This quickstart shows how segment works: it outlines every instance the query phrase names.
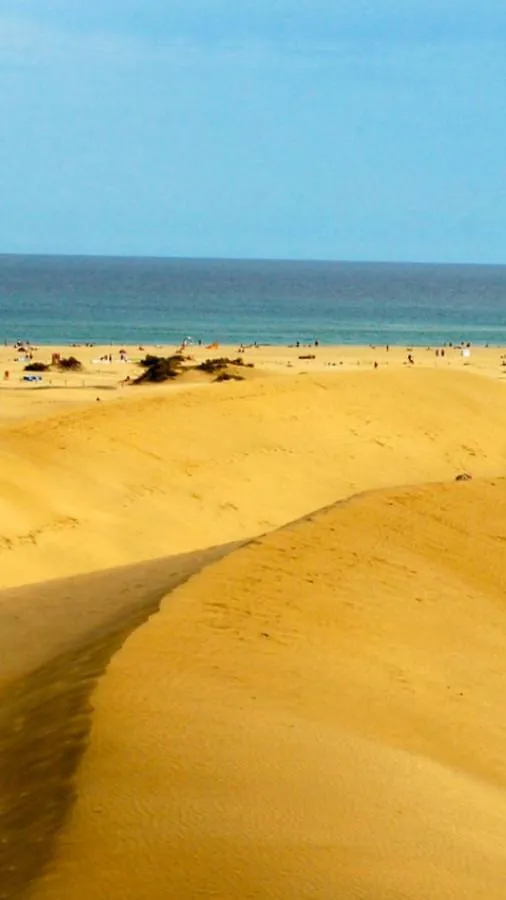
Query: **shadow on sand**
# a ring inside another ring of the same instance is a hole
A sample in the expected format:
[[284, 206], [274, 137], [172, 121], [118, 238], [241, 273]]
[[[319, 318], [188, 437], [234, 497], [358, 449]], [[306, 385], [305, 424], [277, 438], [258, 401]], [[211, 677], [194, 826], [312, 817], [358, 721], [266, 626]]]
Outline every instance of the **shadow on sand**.
[[0, 592], [0, 674], [4, 678], [0, 693], [0, 900], [21, 900], [26, 897], [29, 884], [39, 876], [51, 858], [58, 833], [70, 811], [75, 798], [74, 775], [86, 748], [91, 725], [92, 708], [90, 699], [95, 683], [130, 633], [156, 611], [164, 595], [208, 564], [240, 546], [236, 543], [211, 549], [99, 573]]

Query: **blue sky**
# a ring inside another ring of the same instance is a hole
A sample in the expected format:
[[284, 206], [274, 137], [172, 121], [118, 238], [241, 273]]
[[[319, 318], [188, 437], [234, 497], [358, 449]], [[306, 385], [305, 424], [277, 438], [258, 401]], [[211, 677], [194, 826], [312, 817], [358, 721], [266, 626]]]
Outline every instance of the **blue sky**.
[[506, 262], [506, 2], [500, 0], [269, 0], [19, 0], [0, 0], [0, 252], [82, 253], [187, 256]]

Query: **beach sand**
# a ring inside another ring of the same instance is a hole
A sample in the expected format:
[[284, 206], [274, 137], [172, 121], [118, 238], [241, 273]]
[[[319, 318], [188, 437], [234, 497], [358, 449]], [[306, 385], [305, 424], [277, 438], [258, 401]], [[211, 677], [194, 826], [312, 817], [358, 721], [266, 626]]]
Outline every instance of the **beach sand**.
[[[140, 373], [138, 362], [148, 354], [164, 356], [175, 354], [179, 348], [173, 345], [126, 346], [121, 348], [109, 345], [87, 346], [43, 346], [33, 349], [33, 361], [49, 364], [54, 352], [63, 357], [74, 356], [82, 363], [82, 370], [77, 372], [61, 372], [54, 369], [42, 374], [40, 383], [23, 382], [24, 368], [29, 359], [11, 346], [0, 346], [0, 423], [42, 416], [93, 403], [99, 398], [101, 402], [115, 401], [134, 391], [137, 396], [149, 394], [152, 388], [125, 386], [125, 378], [135, 379]], [[238, 346], [217, 345], [216, 347], [190, 346], [183, 352], [189, 357], [187, 367], [210, 358], [225, 356], [233, 359], [240, 355], [245, 363], [254, 365], [254, 371], [245, 369], [240, 373], [248, 379], [267, 374], [289, 374], [340, 371], [359, 371], [373, 369], [375, 362], [380, 369], [395, 370], [409, 366], [408, 355], [413, 358], [415, 368], [446, 370], [461, 369], [499, 379], [506, 378], [506, 349], [498, 347], [472, 347], [469, 358], [462, 355], [462, 347], [446, 348], [444, 357], [434, 355], [436, 348], [379, 347], [331, 346], [288, 347], [272, 346], [247, 347], [243, 354], [238, 354]], [[210, 379], [202, 373], [191, 373], [176, 382], [156, 387], [159, 393], [206, 386]], [[120, 358], [119, 349], [125, 350], [125, 362]]]
[[92, 738], [77, 778], [78, 799], [69, 826], [63, 830], [53, 865], [31, 895], [36, 900], [100, 898], [118, 900], [212, 897], [335, 898], [503, 898], [506, 879], [506, 726], [502, 715], [506, 634], [504, 555], [506, 484], [501, 481], [380, 492], [351, 501], [255, 542], [197, 575], [167, 598], [160, 613], [136, 631], [112, 660], [93, 697], [94, 717]]
[[497, 380], [476, 377], [464, 370], [385, 369], [259, 378], [250, 382], [205, 385], [202, 390], [157, 391], [140, 396], [130, 391], [127, 398], [112, 404], [96, 404], [4, 426], [0, 432], [0, 589], [173, 555], [246, 538], [271, 530], [312, 510], [364, 489], [433, 480], [446, 480], [469, 468], [476, 477], [501, 473], [504, 456], [504, 386]]
[[[4, 730], [17, 738], [0, 746], [0, 768], [11, 774], [31, 737], [27, 722], [37, 708], [29, 764], [51, 788], [51, 804], [62, 790], [64, 813], [48, 820], [37, 776], [23, 797], [23, 819], [0, 817], [5, 865], [13, 875], [1, 899], [12, 900], [23, 878], [37, 875], [25, 865], [35, 841], [45, 846], [36, 868], [46, 864], [46, 875], [32, 886], [32, 899], [198, 897], [500, 897], [505, 882], [504, 733], [501, 722], [500, 663], [504, 654], [503, 579], [506, 438], [499, 350], [474, 352], [469, 365], [457, 354], [443, 364], [427, 351], [424, 364], [406, 365], [402, 351], [385, 351], [375, 370], [370, 347], [335, 370], [323, 358], [304, 370], [280, 348], [259, 349], [253, 378], [242, 382], [102, 390], [115, 401], [96, 404], [94, 388], [24, 389], [3, 386], [0, 456], [0, 601]], [[380, 489], [295, 524], [286, 524], [346, 497]], [[163, 593], [190, 576], [150, 619]], [[19, 879], [9, 860], [9, 846], [16, 846]], [[473, 475], [473, 482], [452, 483], [465, 470]], [[92, 710], [91, 742], [81, 761]], [[22, 847], [28, 819], [33, 842]], [[69, 740], [73, 763], [63, 760]]]

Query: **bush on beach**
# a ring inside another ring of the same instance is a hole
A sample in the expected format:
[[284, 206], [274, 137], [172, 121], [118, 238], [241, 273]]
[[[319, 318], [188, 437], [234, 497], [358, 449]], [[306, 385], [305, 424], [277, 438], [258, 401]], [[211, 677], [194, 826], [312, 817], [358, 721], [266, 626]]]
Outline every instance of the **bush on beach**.
[[58, 368], [65, 370], [78, 371], [82, 368], [82, 364], [75, 356], [71, 356], [66, 358], [64, 357], [59, 359], [57, 363]]
[[230, 365], [253, 368], [253, 363], [246, 364], [241, 356], [234, 359], [231, 359], [227, 357], [218, 357], [220, 358], [208, 359], [196, 366], [196, 369], [212, 374], [217, 371], [225, 369]]
[[184, 360], [184, 356], [178, 353], [173, 355], [169, 357], [161, 357], [151, 354], [147, 354], [144, 358], [139, 361], [139, 365], [144, 368], [148, 368], [163, 361], [169, 362], [175, 367], [178, 363], [181, 364]]
[[45, 372], [49, 370], [50, 366], [44, 363], [35, 361], [28, 364], [24, 366], [24, 371], [31, 372]]
[[240, 381], [245, 380], [244, 376], [224, 371], [223, 371], [215, 377], [213, 382], [236, 381]]
[[160, 383], [170, 379], [174, 379], [181, 373], [182, 367], [182, 357], [178, 354], [171, 357], [160, 357], [148, 355], [139, 363], [146, 370], [131, 383], [136, 384], [140, 384], [149, 382], [154, 383]]
[[253, 367], [253, 364], [245, 364], [242, 358], [232, 359], [224, 357], [209, 359], [195, 366], [183, 367], [183, 363], [190, 358], [179, 353], [168, 357], [160, 357], [149, 354], [139, 361], [139, 366], [145, 370], [131, 384], [162, 383], [170, 379], [174, 379], [184, 372], [190, 369], [205, 372], [206, 374], [217, 375], [214, 381], [243, 380], [243, 376], [225, 371], [229, 366], [242, 367]]

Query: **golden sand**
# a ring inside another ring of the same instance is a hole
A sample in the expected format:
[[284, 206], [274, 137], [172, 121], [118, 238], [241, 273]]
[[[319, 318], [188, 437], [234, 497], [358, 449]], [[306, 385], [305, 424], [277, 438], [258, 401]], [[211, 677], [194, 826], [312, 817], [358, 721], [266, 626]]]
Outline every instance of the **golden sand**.
[[[147, 353], [164, 356], [173, 354], [180, 349], [175, 346], [99, 346], [44, 346], [33, 349], [33, 360], [47, 364], [51, 362], [53, 352], [65, 356], [74, 355], [82, 364], [82, 372], [60, 372], [54, 369], [42, 375], [41, 383], [27, 383], [23, 381], [26, 358], [12, 347], [0, 346], [0, 423], [44, 416], [97, 402], [117, 402], [133, 392], [137, 397], [152, 394], [152, 388], [125, 386], [126, 378], [134, 379], [140, 372], [138, 363]], [[471, 348], [469, 358], [462, 355], [462, 347], [446, 348], [444, 357], [437, 355], [435, 348], [330, 346], [302, 347], [261, 346], [245, 348], [242, 360], [255, 368], [242, 368], [241, 375], [249, 380], [265, 374], [287, 375], [371, 370], [376, 363], [378, 368], [396, 371], [408, 367], [408, 353], [413, 358], [415, 368], [442, 370], [462, 370], [501, 380], [506, 377], [505, 347]], [[219, 346], [215, 349], [193, 346], [185, 350], [188, 367], [217, 356], [237, 357], [239, 348], [235, 346]], [[157, 387], [157, 393], [172, 395], [183, 387], [195, 389], [205, 387], [211, 379], [203, 373], [189, 372], [176, 382]], [[125, 350], [125, 361], [120, 356], [119, 349]]]
[[503, 898], [506, 881], [506, 728], [503, 711], [506, 628], [504, 554], [506, 510], [506, 483], [501, 481], [389, 491], [362, 497], [262, 539], [218, 562], [167, 597], [160, 613], [133, 634], [112, 661], [93, 698], [94, 718], [91, 742], [78, 776], [78, 798], [70, 824], [63, 832], [52, 868], [32, 893], [33, 900], [126, 900], [209, 897], [234, 898], [417, 898]]
[[[273, 348], [257, 358], [256, 378], [243, 382], [134, 390], [109, 386], [111, 402], [95, 403], [92, 388], [67, 385], [45, 391], [1, 386], [0, 404], [11, 404], [0, 426], [0, 617], [1, 679], [31, 673], [7, 697], [0, 727], [11, 729], [4, 767], [13, 786], [16, 756], [42, 772], [23, 793], [22, 815], [0, 829], [29, 860], [26, 818], [32, 816], [30, 841], [37, 838], [48, 795], [39, 786], [51, 782], [51, 804], [59, 793], [60, 761], [65, 771], [65, 810], [91, 695], [94, 717], [91, 744], [76, 775], [77, 800], [70, 820], [50, 819], [60, 832], [46, 876], [32, 887], [31, 900], [194, 898], [288, 897], [447, 898], [503, 897], [505, 874], [501, 681], [505, 486], [495, 478], [506, 470], [505, 392], [497, 349], [474, 354], [468, 366], [457, 353], [442, 364], [432, 353], [406, 366], [403, 351], [385, 351], [376, 370], [372, 350], [335, 350], [347, 360], [297, 362], [298, 354]], [[178, 556], [268, 534], [207, 568], [165, 599], [162, 612], [136, 631], [114, 657], [95, 692], [94, 680], [118, 646], [118, 637], [155, 607], [161, 592], [202, 565], [206, 557]], [[382, 489], [274, 533], [278, 527], [347, 496]], [[0, 867], [9, 865], [9, 842], [0, 845]], [[473, 482], [449, 484], [463, 470], [473, 474]], [[67, 740], [75, 761], [68, 769]], [[51, 745], [58, 763], [51, 769]]]
[[367, 488], [450, 478], [468, 467], [476, 477], [502, 472], [504, 459], [504, 386], [496, 380], [478, 378], [463, 370], [388, 369], [264, 378], [250, 382], [209, 385], [203, 389], [135, 396], [110, 404], [101, 404], [2, 427], [0, 447], [0, 587], [32, 583], [199, 549], [269, 531], [307, 512]]

